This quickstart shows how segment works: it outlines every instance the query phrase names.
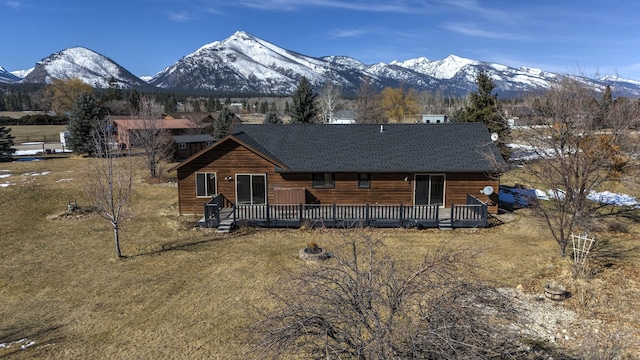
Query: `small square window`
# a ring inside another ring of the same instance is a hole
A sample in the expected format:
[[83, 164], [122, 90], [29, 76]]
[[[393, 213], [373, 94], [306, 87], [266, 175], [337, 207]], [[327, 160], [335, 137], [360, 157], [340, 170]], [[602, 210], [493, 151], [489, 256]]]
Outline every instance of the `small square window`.
[[335, 186], [334, 175], [333, 173], [314, 173], [312, 176], [312, 187], [315, 188], [334, 188]]
[[361, 189], [369, 189], [371, 186], [370, 174], [366, 173], [359, 173], [358, 176], [358, 188]]
[[187, 147], [186, 143], [178, 143], [178, 149], [183, 150], [187, 148]]

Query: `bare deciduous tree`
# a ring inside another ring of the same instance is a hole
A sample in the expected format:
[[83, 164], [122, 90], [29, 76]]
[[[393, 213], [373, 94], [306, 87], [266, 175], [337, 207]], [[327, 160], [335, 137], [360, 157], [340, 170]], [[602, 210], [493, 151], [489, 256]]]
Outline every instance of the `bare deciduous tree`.
[[120, 225], [132, 193], [134, 169], [130, 152], [122, 156], [120, 151], [113, 141], [110, 122], [102, 120], [93, 133], [93, 141], [95, 148], [95, 158], [91, 160], [86, 189], [87, 196], [94, 204], [96, 210], [99, 215], [109, 221], [113, 229], [116, 254], [118, 258], [123, 257], [120, 246]]
[[333, 253], [333, 257], [293, 278], [281, 291], [273, 293], [280, 305], [263, 320], [253, 325], [251, 331], [255, 336], [256, 350], [261, 357], [293, 355], [308, 358], [390, 359], [394, 358], [455, 359], [504, 358], [512, 355], [516, 345], [508, 331], [499, 323], [509, 318], [510, 306], [498, 292], [486, 286], [462, 280], [462, 254], [441, 251], [434, 253], [415, 269], [409, 269], [388, 256], [380, 255], [381, 243], [365, 234], [360, 234]]
[[355, 119], [357, 123], [380, 123], [385, 122], [384, 111], [382, 108], [380, 95], [376, 91], [371, 78], [364, 78], [361, 83], [356, 94], [355, 107]]
[[332, 122], [334, 112], [342, 96], [342, 88], [341, 86], [329, 81], [322, 88], [319, 93], [317, 98], [319, 103], [321, 120], [324, 123], [328, 123]]
[[538, 161], [522, 162], [527, 179], [535, 179], [536, 185], [549, 191], [549, 201], [539, 201], [535, 207], [537, 213], [544, 221], [560, 248], [560, 254], [563, 258], [572, 233], [579, 233], [591, 230], [601, 204], [589, 198], [590, 194], [598, 190], [608, 181], [617, 181], [624, 177], [636, 141], [629, 139], [634, 135], [628, 130], [638, 124], [639, 117], [637, 104], [625, 101], [619, 101], [602, 113], [598, 98], [594, 90], [573, 79], [565, 78], [543, 94], [526, 99], [531, 118], [529, 122], [540, 125], [528, 127], [522, 135], [522, 140]]
[[141, 127], [131, 133], [130, 142], [142, 150], [142, 154], [144, 158], [151, 177], [154, 178], [158, 176], [158, 168], [161, 162], [169, 158], [172, 152], [172, 137], [170, 131], [162, 127], [161, 110], [153, 105], [156, 103], [150, 98], [142, 98], [140, 106], [140, 110], [136, 117], [143, 123]]

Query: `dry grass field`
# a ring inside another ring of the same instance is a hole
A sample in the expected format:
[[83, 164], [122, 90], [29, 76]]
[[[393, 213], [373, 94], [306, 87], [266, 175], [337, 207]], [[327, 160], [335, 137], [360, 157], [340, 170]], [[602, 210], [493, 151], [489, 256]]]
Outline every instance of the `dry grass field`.
[[[130, 214], [124, 224], [121, 237], [124, 259], [116, 259], [111, 228], [106, 221], [92, 214], [66, 214], [68, 200], [74, 197], [82, 208], [89, 205], [82, 188], [90, 159], [72, 157], [32, 162], [0, 163], [0, 358], [15, 359], [203, 359], [243, 359], [252, 346], [247, 340], [249, 325], [258, 321], [273, 302], [268, 293], [294, 272], [314, 265], [298, 258], [297, 251], [312, 240], [329, 251], [357, 231], [364, 231], [384, 240], [384, 250], [403, 262], [418, 263], [426, 253], [439, 246], [479, 250], [477, 278], [502, 287], [514, 288], [520, 284], [527, 294], [540, 294], [544, 284], [552, 280], [564, 283], [572, 294], [571, 298], [554, 306], [571, 310], [594, 325], [589, 330], [578, 324], [568, 330], [570, 340], [558, 340], [557, 345], [575, 347], [577, 334], [588, 330], [610, 345], [608, 334], [617, 333], [625, 335], [622, 344], [630, 355], [640, 351], [640, 271], [637, 261], [621, 260], [599, 267], [600, 272], [589, 279], [572, 280], [569, 260], [559, 258], [556, 244], [525, 210], [502, 217], [504, 224], [487, 229], [458, 229], [453, 231], [392, 229], [370, 230], [290, 229], [286, 230], [243, 228], [230, 234], [220, 235], [208, 229], [193, 228], [196, 218], [177, 216], [177, 189], [172, 182], [148, 182], [141, 177], [147, 173], [142, 170], [136, 181]], [[638, 224], [627, 222], [625, 232], [601, 234], [622, 247], [629, 248], [637, 244]]]
[[60, 142], [60, 132], [66, 130], [66, 125], [14, 125], [7, 127], [11, 128], [11, 135], [15, 136], [14, 143], [19, 144], [25, 142], [45, 141], [48, 142]]

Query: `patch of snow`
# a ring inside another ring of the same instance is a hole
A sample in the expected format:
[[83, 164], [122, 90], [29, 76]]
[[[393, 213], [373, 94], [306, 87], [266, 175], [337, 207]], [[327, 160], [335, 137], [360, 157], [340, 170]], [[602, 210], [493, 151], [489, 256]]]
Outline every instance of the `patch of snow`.
[[30, 341], [27, 338], [23, 338], [16, 341], [11, 342], [7, 343], [0, 343], [0, 349], [2, 348], [6, 348], [6, 349], [10, 348], [14, 345], [20, 345], [20, 348], [24, 350], [37, 344], [36, 343], [35, 341]]
[[[529, 198], [534, 194], [537, 199], [547, 201], [551, 199], [551, 198], [564, 199], [565, 193], [564, 191], [559, 189], [555, 190], [527, 189], [517, 189], [509, 188], [505, 191], [501, 186], [500, 193], [500, 200], [512, 203], [517, 203], [518, 197]], [[593, 191], [586, 197], [590, 200], [601, 204], [617, 206], [624, 206], [640, 208], [640, 201], [635, 197], [631, 195], [622, 193], [616, 193], [609, 191], [603, 191], [601, 192]]]
[[640, 208], [640, 202], [633, 196], [627, 194], [619, 193], [615, 193], [608, 191], [604, 191], [602, 192], [592, 192], [588, 195], [588, 199], [603, 204], [619, 206], [628, 206], [633, 207]]
[[0, 174], [0, 178], [6, 178], [11, 176], [13, 174]]
[[37, 172], [30, 173], [26, 173], [25, 176], [43, 176], [47, 175], [51, 173], [50, 171], [43, 171], [45, 172], [35, 173]]
[[56, 183], [65, 182], [73, 181], [75, 179], [69, 178], [63, 178], [65, 179], [60, 179], [56, 181]]

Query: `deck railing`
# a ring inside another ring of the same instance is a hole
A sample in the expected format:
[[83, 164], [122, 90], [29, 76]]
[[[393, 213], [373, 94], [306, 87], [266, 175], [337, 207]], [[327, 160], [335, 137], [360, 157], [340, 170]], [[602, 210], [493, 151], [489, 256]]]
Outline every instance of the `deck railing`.
[[296, 204], [234, 205], [221, 194], [215, 196], [205, 204], [205, 222], [207, 227], [217, 227], [220, 223], [221, 214], [225, 208], [234, 221], [241, 221], [252, 226], [275, 227], [299, 227], [306, 223], [312, 226], [341, 227], [366, 226], [383, 227], [438, 227], [441, 221], [450, 221], [451, 227], [486, 227], [488, 223], [488, 214], [487, 205], [476, 198], [468, 195], [466, 205], [451, 205], [449, 219], [446, 213], [442, 213], [439, 205], [378, 205]]
[[434, 227], [438, 225], [439, 209], [438, 205], [422, 205], [416, 206], [394, 205], [370, 205], [306, 204], [269, 205], [236, 205], [234, 214], [238, 220], [242, 220], [256, 226], [289, 227], [298, 227], [307, 222], [312, 226], [342, 227], [363, 226], [392, 227], [407, 227], [411, 226]]
[[466, 200], [466, 205], [451, 205], [451, 222], [453, 227], [487, 227], [488, 223], [488, 212], [487, 205], [475, 197], [468, 194]]
[[222, 194], [217, 194], [212, 197], [209, 201], [204, 204], [204, 223], [206, 227], [217, 227], [220, 223], [220, 216], [222, 209], [227, 208], [234, 209], [234, 204], [230, 201]]

